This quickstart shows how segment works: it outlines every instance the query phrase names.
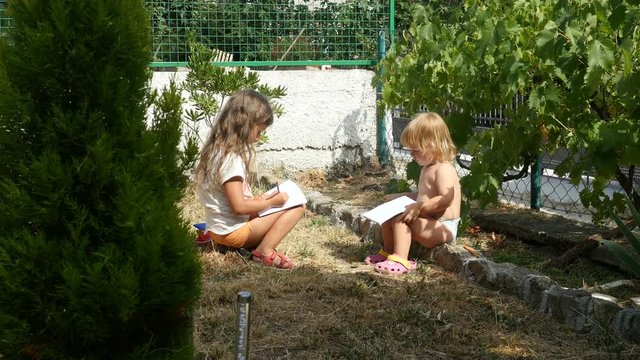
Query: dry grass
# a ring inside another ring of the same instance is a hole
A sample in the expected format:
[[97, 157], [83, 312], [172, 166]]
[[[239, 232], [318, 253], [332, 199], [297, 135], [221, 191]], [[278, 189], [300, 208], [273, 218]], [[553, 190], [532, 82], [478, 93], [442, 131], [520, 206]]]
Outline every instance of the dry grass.
[[[563, 359], [629, 359], [638, 357], [640, 351], [612, 335], [587, 336], [575, 334], [561, 323], [546, 318], [524, 305], [518, 299], [467, 283], [456, 276], [427, 263], [420, 263], [417, 271], [404, 277], [393, 277], [375, 273], [361, 261], [371, 248], [351, 232], [331, 225], [324, 217], [308, 213], [278, 248], [294, 259], [298, 268], [291, 271], [276, 270], [251, 263], [237, 253], [221, 254], [209, 248], [201, 248], [201, 257], [204, 270], [201, 299], [194, 313], [195, 321], [194, 337], [199, 359], [232, 359], [233, 355], [236, 294], [241, 290], [249, 290], [253, 295], [250, 334], [250, 359]], [[187, 197], [184, 202], [185, 216], [191, 222], [202, 221], [202, 211], [193, 198]], [[321, 175], [311, 175], [316, 182]]]

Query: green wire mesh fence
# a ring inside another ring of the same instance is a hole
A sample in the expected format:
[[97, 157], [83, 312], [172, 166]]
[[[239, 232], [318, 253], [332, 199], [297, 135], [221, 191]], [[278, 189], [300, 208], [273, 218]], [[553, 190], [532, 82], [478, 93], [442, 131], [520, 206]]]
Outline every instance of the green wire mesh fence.
[[0, 37], [4, 36], [6, 35], [6, 31], [9, 29], [10, 25], [10, 19], [7, 14], [6, 11], [7, 5], [7, 1], [5, 0], [0, 0]]
[[393, 0], [265, 0], [258, 1], [244, 0], [209, 1], [176, 0], [169, 1], [146, 1], [152, 13], [153, 49], [154, 62], [151, 66], [183, 66], [188, 60], [188, 37], [191, 33], [198, 42], [219, 51], [220, 56], [215, 60], [229, 65], [260, 66], [337, 65], [373, 65], [377, 64], [378, 38], [380, 32], [384, 31], [388, 39], [393, 37]]
[[[189, 54], [188, 41], [190, 35], [197, 41], [219, 52], [219, 56], [214, 60], [229, 66], [290, 66], [315, 65], [374, 66], [378, 61], [379, 34], [383, 33], [387, 44], [392, 44], [395, 0], [194, 0], [146, 0], [146, 4], [151, 12], [153, 67], [165, 67], [186, 66]], [[7, 0], [0, 0], [0, 36], [5, 35], [11, 24], [6, 11]]]

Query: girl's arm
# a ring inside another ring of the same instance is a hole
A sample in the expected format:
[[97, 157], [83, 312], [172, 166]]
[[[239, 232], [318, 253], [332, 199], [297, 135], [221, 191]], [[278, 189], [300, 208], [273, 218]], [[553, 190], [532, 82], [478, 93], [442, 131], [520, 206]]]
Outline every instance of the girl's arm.
[[272, 206], [279, 206], [283, 204], [287, 201], [288, 197], [287, 193], [277, 193], [270, 197], [266, 198], [260, 197], [256, 197], [248, 199], [244, 198], [242, 177], [233, 177], [223, 184], [224, 191], [227, 197], [230, 206], [235, 215], [252, 215]]

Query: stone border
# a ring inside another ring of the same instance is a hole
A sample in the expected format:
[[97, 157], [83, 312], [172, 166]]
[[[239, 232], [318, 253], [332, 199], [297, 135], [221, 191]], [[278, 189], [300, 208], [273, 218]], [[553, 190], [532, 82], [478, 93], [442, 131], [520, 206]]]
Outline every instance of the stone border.
[[[411, 254], [430, 261], [449, 271], [453, 272], [469, 281], [490, 289], [499, 290], [518, 297], [530, 307], [550, 318], [563, 322], [577, 333], [588, 333], [611, 332], [635, 343], [640, 343], [640, 309], [624, 308], [617, 304], [617, 299], [604, 294], [590, 293], [582, 289], [574, 289], [562, 287], [548, 277], [526, 268], [507, 263], [496, 263], [485, 258], [473, 256], [461, 246], [448, 244], [429, 251], [420, 246], [412, 246]], [[362, 218], [360, 214], [368, 209], [341, 204], [316, 191], [307, 191], [306, 195], [308, 199], [307, 208], [314, 213], [327, 216], [332, 223], [349, 229], [362, 236], [364, 240], [381, 243], [380, 227]], [[546, 233], [545, 238], [552, 238], [554, 234]]]

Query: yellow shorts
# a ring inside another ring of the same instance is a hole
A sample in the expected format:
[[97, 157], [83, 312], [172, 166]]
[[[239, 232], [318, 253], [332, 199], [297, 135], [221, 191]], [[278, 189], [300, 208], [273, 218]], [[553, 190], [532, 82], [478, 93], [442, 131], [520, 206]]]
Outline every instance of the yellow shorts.
[[251, 230], [251, 226], [248, 221], [242, 226], [234, 231], [230, 233], [225, 235], [221, 235], [209, 232], [211, 238], [215, 244], [217, 244], [235, 248], [242, 248], [248, 241]]

